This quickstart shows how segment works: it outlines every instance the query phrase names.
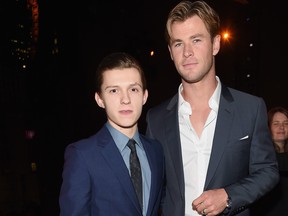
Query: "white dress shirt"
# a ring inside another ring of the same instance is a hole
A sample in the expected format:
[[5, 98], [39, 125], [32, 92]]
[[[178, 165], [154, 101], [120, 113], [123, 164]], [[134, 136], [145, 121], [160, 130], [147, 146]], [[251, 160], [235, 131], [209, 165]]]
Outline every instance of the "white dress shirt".
[[199, 216], [197, 212], [192, 210], [192, 204], [193, 200], [200, 196], [203, 191], [211, 152], [213, 139], [214, 135], [219, 103], [220, 99], [221, 87], [221, 83], [218, 77], [216, 76], [218, 83], [216, 88], [213, 94], [209, 100], [209, 106], [211, 110], [208, 117], [206, 121], [200, 138], [198, 136], [191, 123], [189, 117], [191, 115], [193, 115], [192, 110], [189, 103], [184, 100], [181, 93], [183, 88], [181, 83], [178, 89], [179, 102], [178, 106], [179, 114], [178, 112], [181, 145], [184, 174], [185, 186], [185, 216]]

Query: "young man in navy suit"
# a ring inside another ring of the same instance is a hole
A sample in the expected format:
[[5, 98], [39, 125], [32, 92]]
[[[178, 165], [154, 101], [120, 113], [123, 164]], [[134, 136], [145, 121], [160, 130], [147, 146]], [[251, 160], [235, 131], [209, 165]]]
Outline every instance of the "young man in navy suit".
[[[104, 58], [98, 67], [96, 74], [96, 88], [95, 99], [98, 105], [106, 111], [107, 119], [107, 123], [94, 135], [90, 137], [71, 144], [66, 147], [65, 154], [65, 160], [63, 172], [63, 181], [59, 199], [61, 216], [147, 216], [157, 216], [161, 198], [162, 187], [164, 176], [164, 157], [162, 148], [159, 142], [149, 139], [138, 132], [137, 122], [141, 114], [143, 105], [147, 102], [148, 94], [144, 73], [140, 65], [136, 59], [126, 53], [112, 53]], [[134, 139], [136, 142], [136, 151], [141, 165], [142, 181], [142, 190], [141, 203], [139, 203], [130, 174], [130, 166], [129, 162], [130, 148], [126, 145], [129, 139]]]
[[216, 75], [215, 68], [215, 57], [220, 49], [220, 20], [216, 12], [204, 1], [182, 1], [169, 13], [166, 25], [166, 34], [170, 55], [181, 78], [181, 83], [175, 96], [155, 108], [150, 109], [147, 114], [147, 136], [159, 140], [163, 147], [165, 157], [166, 181], [165, 194], [163, 198], [162, 214], [165, 216], [232, 215], [246, 216], [250, 215], [249, 207], [257, 200], [268, 192], [277, 184], [279, 177], [278, 169], [272, 142], [267, 123], [267, 114], [264, 99], [224, 86]]

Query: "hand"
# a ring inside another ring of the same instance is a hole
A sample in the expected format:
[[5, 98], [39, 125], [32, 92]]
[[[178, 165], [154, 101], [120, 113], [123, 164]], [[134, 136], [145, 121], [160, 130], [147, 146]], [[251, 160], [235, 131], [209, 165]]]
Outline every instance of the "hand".
[[226, 192], [222, 187], [221, 189], [217, 189], [205, 191], [197, 198], [192, 202], [192, 209], [198, 212], [199, 215], [203, 215], [212, 216], [218, 215], [222, 212], [223, 212], [226, 207], [227, 203], [228, 196]]

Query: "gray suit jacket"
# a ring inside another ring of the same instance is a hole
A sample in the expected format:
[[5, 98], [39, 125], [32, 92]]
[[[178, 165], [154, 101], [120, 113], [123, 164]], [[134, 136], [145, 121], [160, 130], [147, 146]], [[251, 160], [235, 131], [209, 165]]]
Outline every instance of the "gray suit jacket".
[[[250, 215], [249, 206], [254, 202], [273, 188], [279, 180], [278, 168], [274, 150], [267, 122], [267, 112], [265, 103], [263, 99], [252, 95], [229, 88], [222, 85], [221, 95], [211, 155], [208, 167], [207, 176], [205, 183], [204, 190], [220, 188], [225, 188], [232, 201], [232, 207], [228, 215], [238, 215], [245, 216]], [[162, 212], [164, 216], [183, 216], [185, 208], [184, 176], [183, 172], [178, 117], [178, 93], [173, 98], [151, 109], [147, 113], [147, 130], [146, 135], [161, 142], [164, 150], [166, 171], [166, 181], [165, 196], [163, 197]]]

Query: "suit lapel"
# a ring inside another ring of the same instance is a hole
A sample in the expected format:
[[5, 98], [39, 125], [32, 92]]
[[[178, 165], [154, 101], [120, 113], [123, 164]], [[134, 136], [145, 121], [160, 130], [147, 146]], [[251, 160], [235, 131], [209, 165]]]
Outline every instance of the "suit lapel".
[[180, 135], [178, 117], [178, 94], [171, 99], [171, 100], [167, 108], [168, 111], [166, 117], [164, 118], [165, 120], [164, 125], [165, 129], [166, 141], [165, 145], [169, 145], [168, 151], [169, 157], [167, 160], [170, 160], [173, 167], [168, 167], [173, 169], [175, 176], [177, 180], [177, 184], [181, 193], [182, 198], [184, 198], [185, 194], [184, 189], [184, 176], [182, 158], [181, 146], [180, 139]]
[[151, 186], [149, 200], [147, 212], [147, 215], [151, 215], [152, 211], [154, 207], [153, 203], [154, 204], [157, 198], [155, 186], [159, 183], [157, 176], [159, 171], [158, 168], [160, 168], [156, 165], [158, 164], [157, 159], [155, 156], [154, 150], [151, 145], [145, 138], [145, 137], [140, 135], [141, 141], [145, 150], [145, 155], [146, 153], [147, 158], [151, 171]]
[[204, 190], [208, 187], [212, 179], [215, 174], [216, 170], [221, 159], [223, 153], [225, 149], [226, 144], [228, 141], [229, 132], [231, 128], [231, 125], [233, 121], [233, 99], [231, 94], [227, 87], [226, 87], [222, 85], [222, 88], [220, 101], [217, 120], [216, 125], [213, 142], [210, 159], [207, 174]]
[[136, 208], [140, 210], [138, 200], [131, 181], [130, 177], [129, 172], [117, 147], [113, 139], [107, 129], [106, 128], [106, 131], [103, 135], [103, 145], [103, 149], [102, 154], [107, 163], [108, 164], [125, 191], [126, 191], [128, 198], [129, 196], [131, 200], [134, 204]]

